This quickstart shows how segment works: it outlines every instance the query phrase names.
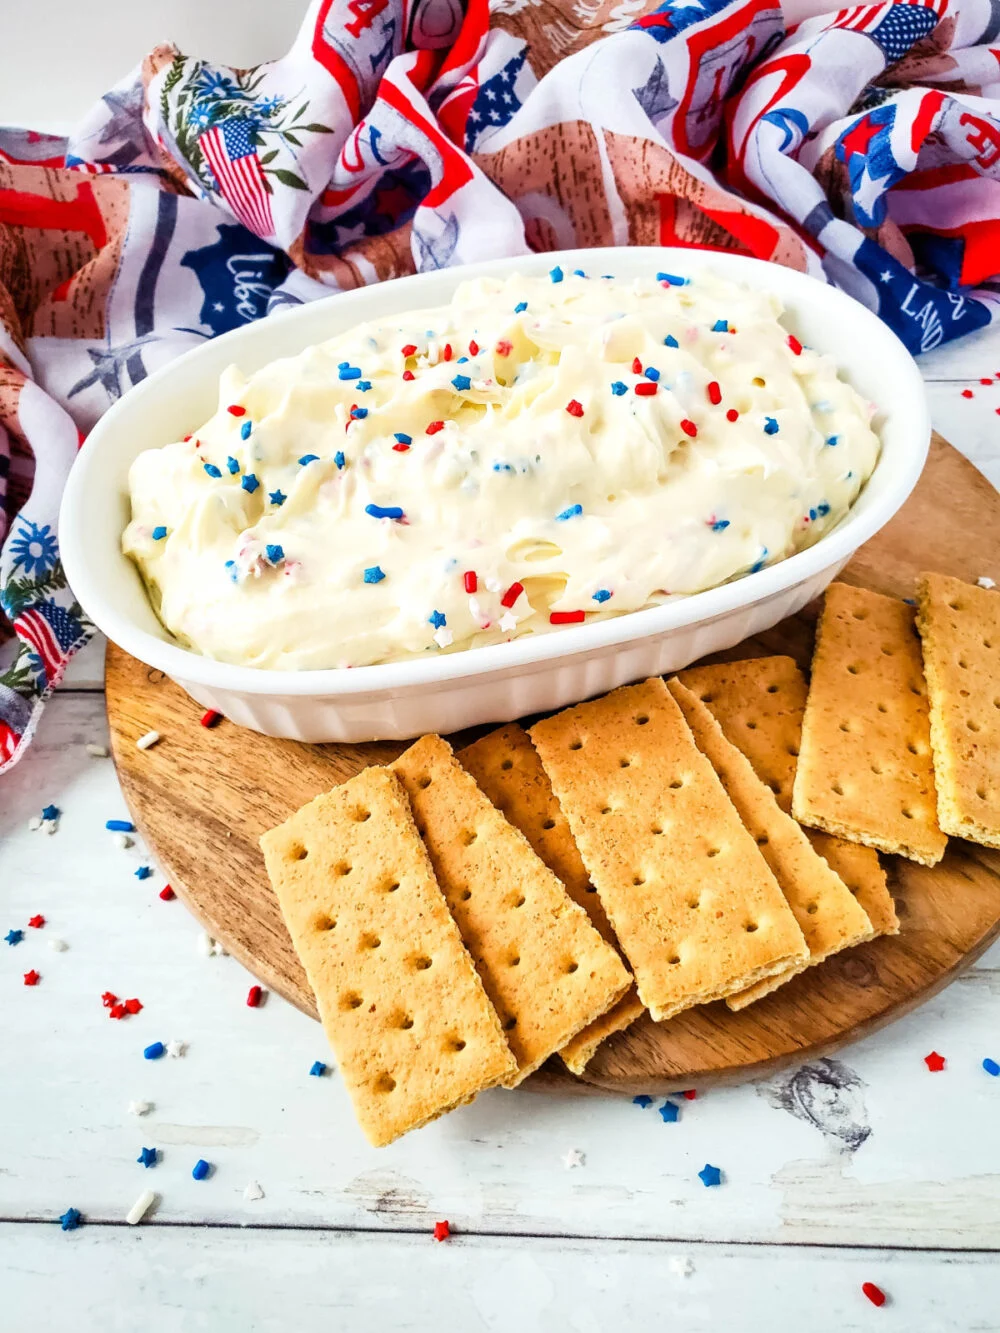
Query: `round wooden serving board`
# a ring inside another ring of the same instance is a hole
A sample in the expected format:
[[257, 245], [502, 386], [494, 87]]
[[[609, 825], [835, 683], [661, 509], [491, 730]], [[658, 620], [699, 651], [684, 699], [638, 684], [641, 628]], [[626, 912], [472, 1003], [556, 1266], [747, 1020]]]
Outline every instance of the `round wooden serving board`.
[[[406, 746], [396, 742], [314, 746], [264, 737], [224, 721], [211, 731], [199, 725], [200, 708], [169, 680], [109, 644], [107, 663], [107, 701], [115, 761], [133, 819], [179, 895], [208, 931], [259, 979], [315, 1018], [314, 1002], [266, 877], [257, 837], [310, 799], [369, 765], [393, 759]], [[845, 1044], [907, 1012], [943, 987], [1000, 935], [1000, 853], [953, 839], [942, 863], [931, 870], [898, 858], [884, 858], [902, 932], [844, 952], [735, 1015], [719, 1003], [691, 1010], [664, 1024], [655, 1024], [646, 1016], [598, 1049], [583, 1082], [613, 1091], [654, 1093], [756, 1077]], [[917, 571], [930, 568], [973, 581], [984, 573], [1000, 578], [1000, 498], [979, 472], [944, 441], [935, 437], [928, 465], [914, 494], [893, 521], [858, 553], [841, 577], [884, 593], [911, 597]], [[729, 659], [785, 652], [809, 666], [815, 607], [725, 654]], [[529, 1084], [584, 1090], [555, 1058]], [[135, 740], [152, 728], [163, 738], [149, 751], [136, 750]]]

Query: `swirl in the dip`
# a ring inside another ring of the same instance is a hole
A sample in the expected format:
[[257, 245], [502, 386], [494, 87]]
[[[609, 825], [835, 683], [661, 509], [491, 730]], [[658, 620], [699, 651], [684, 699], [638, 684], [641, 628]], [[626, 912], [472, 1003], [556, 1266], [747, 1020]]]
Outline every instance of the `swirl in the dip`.
[[704, 275], [687, 281], [664, 274], [633, 282], [584, 277], [554, 269], [550, 277], [465, 282], [449, 305], [363, 325], [244, 378], [232, 367], [222, 376], [218, 412], [187, 439], [139, 454], [129, 474], [132, 514], [122, 545], [139, 567], [163, 624], [184, 644], [222, 661], [290, 670], [362, 665], [470, 647], [642, 608], [671, 596], [704, 590], [779, 560], [814, 542], [843, 517], [874, 468], [879, 448], [869, 409], [828, 358], [802, 346], [780, 323], [776, 298]]

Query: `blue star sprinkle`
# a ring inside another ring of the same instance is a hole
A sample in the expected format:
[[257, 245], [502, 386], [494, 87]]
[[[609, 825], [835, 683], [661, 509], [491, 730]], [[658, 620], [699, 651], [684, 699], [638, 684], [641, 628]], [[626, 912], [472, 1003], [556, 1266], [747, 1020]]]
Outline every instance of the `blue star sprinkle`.
[[722, 1174], [720, 1169], [710, 1164], [706, 1164], [697, 1174], [707, 1188], [721, 1185], [721, 1178]]
[[563, 270], [559, 266], [555, 266], [550, 272], [549, 274], [551, 281], [555, 284], [562, 283], [564, 276]]
[[660, 378], [660, 371], [657, 369], [649, 366], [644, 372], [645, 377], [652, 382], [657, 382]]
[[356, 406], [351, 408], [351, 418], [357, 420], [364, 420], [368, 415], [368, 409]]
[[213, 464], [205, 462], [203, 465], [204, 470], [208, 476], [214, 479], [220, 478], [222, 474], [219, 468]]
[[163, 1042], [157, 1041], [144, 1048], [143, 1053], [144, 1058], [148, 1060], [155, 1060], [161, 1058], [165, 1052], [165, 1046]]
[[42, 813], [42, 820], [50, 822], [57, 820], [60, 816], [61, 812], [57, 806], [50, 804], [43, 808]]
[[568, 507], [556, 515], [556, 521], [566, 521], [572, 518], [582, 515], [583, 512], [581, 504], [575, 504]]
[[305, 466], [314, 461], [318, 461], [318, 456], [313, 454], [307, 454], [300, 457], [298, 460], [299, 466]]
[[599, 603], [603, 603], [609, 600], [612, 595], [611, 591], [607, 589], [599, 589], [592, 595], [592, 599]]
[[338, 370], [339, 379], [343, 381], [360, 380], [362, 373], [361, 369], [357, 367], [351, 367], [350, 365], [342, 366]]
[[23, 930], [17, 929], [10, 929], [4, 938], [9, 946], [14, 946], [20, 943], [23, 939], [24, 934]]
[[616, 381], [611, 384], [611, 391], [616, 396], [623, 396], [627, 391], [627, 385], [621, 381]]
[[250, 436], [252, 428], [252, 422], [249, 420], [243, 422], [240, 428], [240, 434], [242, 439], [245, 440]]
[[765, 416], [764, 432], [770, 436], [779, 432], [779, 425], [776, 419], [770, 416]]
[[155, 1167], [158, 1161], [158, 1152], [156, 1148], [141, 1147], [140, 1156], [135, 1160], [146, 1168]]
[[712, 332], [728, 332], [728, 321], [724, 319], [718, 319], [712, 327]]
[[268, 562], [272, 565], [276, 565], [282, 562], [285, 557], [283, 547], [279, 544], [267, 544], [265, 547], [265, 555]]
[[688, 280], [680, 276], [664, 272], [659, 272], [656, 276], [658, 282], [665, 282], [673, 286], [685, 286]]
[[154, 541], [159, 541], [165, 538], [167, 534], [167, 526], [159, 525], [154, 527], [151, 534]]
[[649, 1096], [644, 1094], [633, 1097], [633, 1104], [634, 1104], [644, 1109], [651, 1105], [653, 1099]]
[[1000, 1064], [991, 1058], [987, 1057], [982, 1062], [982, 1067], [986, 1073], [994, 1077], [1000, 1076]]
[[136, 868], [134, 873], [135, 877], [140, 881], [144, 880], [152, 875], [152, 869], [148, 866], [143, 865]]
[[334, 461], [336, 466], [340, 471], [345, 467], [345, 454], [341, 451], [337, 451], [334, 456]]
[[667, 1100], [657, 1111], [664, 1123], [674, 1123], [678, 1120], [679, 1114], [679, 1107], [674, 1102]]
[[65, 1232], [77, 1229], [82, 1223], [82, 1215], [77, 1209], [70, 1207], [59, 1218], [61, 1229]]
[[319, 1060], [314, 1062], [309, 1071], [310, 1076], [320, 1077], [324, 1076], [327, 1070], [327, 1065]]
[[527, 310], [527, 302], [523, 301], [514, 306], [514, 313], [522, 313]]
[[243, 476], [241, 480], [241, 488], [251, 494], [257, 490], [259, 486], [258, 478], [254, 474], [250, 473]]
[[203, 1159], [199, 1159], [192, 1170], [192, 1177], [198, 1181], [204, 1180], [209, 1174], [211, 1170], [211, 1165]]
[[376, 584], [380, 582], [385, 578], [385, 574], [381, 567], [377, 565], [364, 569], [363, 579], [366, 584]]
[[394, 437], [397, 443], [408, 445], [412, 444], [412, 437], [408, 434], [404, 432], [395, 432]]
[[428, 618], [428, 622], [436, 629], [443, 628], [446, 624], [446, 615], [435, 609]]
[[458, 374], [451, 381], [453, 387], [459, 392], [468, 391], [471, 387], [471, 379], [468, 375]]
[[107, 831], [114, 832], [130, 833], [135, 832], [135, 826], [131, 821], [114, 819], [110, 819], [106, 821], [105, 827]]
[[237, 459], [231, 456], [226, 459], [228, 472], [232, 475], [237, 474], [240, 470], [240, 465]]
[[676, 338], [672, 335], [668, 335], [664, 340], [664, 345], [673, 348], [678, 348], [679, 344]]
[[272, 504], [279, 507], [284, 504], [286, 498], [285, 494], [279, 489], [269, 493], [269, 499]]
[[359, 380], [356, 385], [357, 390], [361, 392], [368, 392], [371, 388], [371, 382], [366, 380]]
[[404, 517], [404, 512], [402, 508], [397, 506], [379, 506], [371, 503], [365, 506], [365, 512], [370, 516], [376, 518], [386, 518], [398, 521]]
[[825, 442], [826, 446], [833, 447], [837, 446], [839, 442], [839, 435], [833, 435], [826, 438]]
[[730, 520], [716, 520], [711, 523], [712, 531], [719, 532], [726, 530], [730, 524]]

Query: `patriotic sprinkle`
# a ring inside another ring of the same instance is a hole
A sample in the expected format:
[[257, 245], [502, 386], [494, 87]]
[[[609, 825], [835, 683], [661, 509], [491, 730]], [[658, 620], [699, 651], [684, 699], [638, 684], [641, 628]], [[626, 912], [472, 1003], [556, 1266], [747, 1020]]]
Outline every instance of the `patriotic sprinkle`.
[[248, 439], [251, 433], [252, 427], [252, 422], [248, 420], [241, 425], [240, 430], [240, 435], [243, 440]]
[[140, 1156], [135, 1160], [146, 1168], [155, 1167], [158, 1161], [158, 1152], [156, 1148], [141, 1147]]
[[652, 1103], [652, 1098], [647, 1095], [643, 1094], [633, 1097], [633, 1103], [643, 1109], [648, 1108]]
[[[470, 340], [468, 347], [469, 354], [474, 357], [479, 354], [479, 345], [474, 340]], [[464, 357], [459, 359], [464, 362], [467, 358]]]
[[142, 751], [148, 750], [154, 746], [160, 741], [161, 737], [160, 733], [152, 729], [136, 740], [136, 748]]
[[770, 416], [765, 416], [764, 433], [771, 435], [776, 434], [779, 430], [779, 425], [776, 419]]
[[682, 286], [687, 284], [688, 279], [672, 274], [664, 272], [659, 272], [656, 276], [657, 281], [672, 286]]
[[451, 361], [453, 354], [453, 350], [450, 343], [446, 343], [442, 352], [442, 359], [446, 362]]
[[412, 438], [410, 435], [403, 432], [394, 432], [394, 438], [397, 443], [407, 449], [412, 443]]
[[334, 456], [335, 466], [341, 471], [345, 465], [345, 454], [341, 451], [337, 451]]
[[238, 405], [229, 405], [227, 408], [227, 412], [235, 417], [241, 417], [245, 415], [246, 411], [245, 407]]
[[635, 394], [638, 396], [652, 396], [656, 394], [658, 387], [656, 383], [647, 381], [641, 381], [635, 385]]
[[382, 507], [371, 503], [365, 506], [365, 511], [369, 516], [380, 519], [385, 518], [398, 521], [404, 517], [404, 512], [401, 507], [395, 506]]
[[262, 987], [258, 985], [254, 985], [249, 990], [246, 1001], [247, 1007], [255, 1008], [260, 1006], [263, 995]]
[[883, 1306], [886, 1301], [886, 1297], [883, 1291], [873, 1283], [869, 1282], [862, 1283], [862, 1292], [871, 1303], [877, 1307]]
[[39, 929], [45, 926], [45, 917], [39, 914], [29, 918], [28, 923], [27, 923], [30, 928]]
[[371, 382], [366, 380], [359, 380], [356, 385], [357, 390], [360, 392], [368, 392], [371, 388]]
[[350, 413], [351, 419], [356, 420], [363, 420], [367, 418], [369, 409], [357, 406], [352, 406]]
[[768, 548], [764, 547], [762, 551], [761, 555], [755, 563], [750, 568], [750, 573], [755, 573], [760, 571], [764, 566], [769, 553]]
[[320, 1061], [315, 1061], [309, 1071], [310, 1076], [323, 1077], [327, 1071], [327, 1065]]
[[413, 372], [409, 370], [404, 370], [401, 377], [403, 380], [408, 382], [414, 380], [415, 377]]
[[61, 1215], [59, 1219], [62, 1231], [66, 1232], [74, 1230], [82, 1224], [83, 1216], [77, 1209], [70, 1207]]
[[508, 608], [512, 608], [524, 590], [522, 584], [518, 581], [514, 581], [504, 593], [501, 599], [501, 606]]
[[556, 521], [566, 521], [574, 517], [582, 515], [583, 511], [581, 504], [578, 503], [568, 507], [556, 515]]
[[710, 402], [714, 405], [718, 405], [721, 401], [722, 395], [720, 385], [715, 381], [710, 381], [707, 386], [707, 395]]
[[788, 335], [787, 344], [795, 356], [801, 355], [803, 349], [802, 345], [794, 335]]
[[220, 469], [213, 464], [207, 462], [202, 465], [204, 470], [208, 476], [214, 479], [218, 479], [222, 476]]
[[211, 1168], [210, 1163], [203, 1159], [199, 1159], [196, 1163], [192, 1170], [192, 1178], [198, 1181], [204, 1180], [210, 1174]]
[[972, 399], [974, 396], [972, 389], [966, 389], [961, 391], [961, 397], [968, 399]]
[[367, 584], [376, 584], [380, 582], [385, 578], [385, 574], [381, 567], [377, 565], [365, 569], [363, 575], [363, 581]]
[[833, 435], [825, 439], [826, 446], [831, 447], [835, 447], [839, 442], [839, 435]]
[[672, 335], [667, 335], [664, 339], [664, 346], [672, 348], [678, 348], [679, 344], [676, 338]]
[[616, 381], [611, 384], [611, 392], [616, 396], [623, 396], [627, 391], [627, 385], [621, 381]]
[[287, 497], [280, 489], [269, 493], [269, 499], [271, 503], [278, 507], [284, 504]]
[[478, 578], [475, 571], [466, 571], [463, 576], [463, 582], [466, 593], [470, 594], [475, 594], [478, 589]]
[[167, 534], [167, 528], [161, 524], [152, 529], [152, 539], [155, 541], [159, 541], [165, 538]]
[[145, 865], [137, 867], [134, 873], [135, 877], [140, 881], [144, 880], [152, 875], [152, 871], [150, 867]]
[[272, 566], [282, 562], [285, 558], [283, 547], [279, 544], [266, 544], [265, 549], [265, 556], [267, 560]]
[[300, 457], [298, 460], [299, 466], [306, 466], [311, 463], [318, 460], [318, 456], [314, 454], [307, 454]]
[[342, 366], [338, 371], [338, 376], [341, 381], [345, 381], [360, 380], [362, 373], [361, 369], [357, 367], [353, 367], [349, 366]]
[[523, 301], [515, 305], [514, 309], [514, 313], [522, 313], [527, 310], [527, 302]]
[[603, 603], [609, 600], [612, 595], [611, 591], [607, 589], [599, 589], [592, 595], [592, 599], [599, 603]]
[[125, 1216], [126, 1223], [133, 1226], [139, 1223], [156, 1201], [157, 1195], [151, 1190], [147, 1189], [140, 1194]]
[[643, 373], [648, 380], [655, 382], [660, 379], [660, 371], [653, 367], [647, 367]]
[[462, 392], [471, 389], [471, 379], [468, 375], [459, 374], [452, 378], [451, 382], [456, 391]]
[[730, 521], [722, 519], [714, 519], [709, 521], [709, 525], [714, 532], [721, 532], [726, 530], [730, 525]]
[[727, 410], [726, 415], [727, 420], [732, 423], [738, 420], [739, 416], [739, 412], [735, 409], [732, 408]]
[[222, 719], [222, 714], [215, 710], [210, 709], [203, 713], [200, 719], [200, 725], [206, 728], [214, 728]]
[[560, 283], [563, 281], [564, 275], [563, 271], [560, 266], [555, 266], [549, 273], [550, 278], [553, 283]]
[[135, 827], [133, 823], [126, 820], [110, 819], [106, 821], [105, 827], [107, 831], [112, 832], [131, 833], [135, 832]]
[[168, 901], [172, 900], [177, 896], [170, 885], [166, 885], [159, 893], [159, 898], [164, 901]]
[[680, 427], [684, 433], [691, 437], [696, 437], [698, 433], [698, 429], [695, 423], [689, 419], [683, 419], [680, 423]]
[[406, 357], [413, 356], [417, 351], [416, 345], [412, 344], [406, 344], [401, 349], [401, 353]]
[[123, 1006], [126, 1012], [130, 1014], [136, 1014], [142, 1010], [143, 1006], [137, 998], [130, 998], [125, 1001]]
[[712, 327], [712, 332], [728, 332], [729, 328], [728, 321], [724, 319], [718, 319]]
[[40, 978], [40, 974], [33, 969], [23, 975], [23, 984], [26, 986], [36, 986]]
[[994, 1077], [1000, 1076], [1000, 1063], [988, 1057], [982, 1061], [982, 1067], [986, 1073]]
[[440, 420], [430, 423], [425, 429], [425, 433], [428, 435], [433, 435], [444, 429], [444, 422]]
[[159, 1059], [165, 1054], [166, 1048], [163, 1042], [157, 1041], [144, 1048], [143, 1055], [146, 1060], [154, 1060]]
[[10, 929], [4, 938], [8, 945], [13, 947], [21, 942], [24, 936], [24, 932], [19, 929]]
[[251, 494], [255, 492], [259, 486], [259, 482], [257, 478], [254, 474], [250, 473], [243, 476], [241, 480], [241, 485], [242, 489]]
[[509, 356], [513, 348], [513, 343], [506, 339], [499, 339], [495, 346], [496, 354], [502, 357]]
[[582, 610], [575, 610], [573, 611], [551, 612], [549, 619], [551, 624], [556, 625], [560, 625], [580, 623], [584, 621], [586, 613]]
[[632, 373], [638, 375], [643, 373], [643, 367], [640, 358], [636, 357], [633, 360], [631, 367]]
[[664, 1123], [674, 1123], [678, 1120], [679, 1114], [679, 1108], [674, 1102], [667, 1100], [657, 1111]]
[[935, 1051], [924, 1057], [924, 1062], [927, 1068], [930, 1072], [939, 1072], [943, 1071], [946, 1065], [946, 1058]]
[[42, 820], [46, 822], [53, 822], [59, 819], [61, 812], [57, 806], [53, 805], [48, 805], [42, 809]]
[[230, 474], [233, 475], [237, 474], [240, 470], [240, 465], [237, 459], [231, 456], [228, 456], [226, 461], [227, 469]]
[[435, 609], [428, 618], [428, 623], [432, 625], [435, 629], [440, 629], [446, 625], [446, 615]]
[[701, 1171], [697, 1173], [702, 1182], [705, 1187], [713, 1187], [721, 1184], [722, 1173], [720, 1169], [710, 1164], [706, 1164]]
[[450, 1226], [448, 1220], [435, 1222], [433, 1233], [433, 1238], [437, 1241], [442, 1242], [446, 1240], [450, 1237]]
[[567, 413], [577, 418], [582, 418], [584, 414], [584, 409], [581, 403], [573, 398], [566, 406]]

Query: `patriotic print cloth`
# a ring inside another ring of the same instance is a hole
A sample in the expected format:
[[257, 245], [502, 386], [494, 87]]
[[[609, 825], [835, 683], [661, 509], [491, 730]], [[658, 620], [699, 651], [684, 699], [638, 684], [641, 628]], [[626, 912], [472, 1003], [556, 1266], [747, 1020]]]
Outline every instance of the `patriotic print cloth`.
[[0, 131], [0, 597], [9, 641], [0, 674], [0, 771], [14, 762], [27, 744], [44, 698], [91, 630], [61, 571], [57, 532], [58, 499], [79, 443], [101, 413], [143, 376], [205, 339], [293, 303], [410, 272], [559, 247], [659, 243], [735, 250], [827, 277], [880, 314], [916, 354], [989, 323], [1000, 301], [1000, 9], [999, 0], [937, 0], [857, 6], [785, 29], [771, 0], [496, 0], [424, 0], [318, 0], [286, 57], [247, 71], [221, 67], [161, 46], [101, 101], [69, 141], [17, 130]]

